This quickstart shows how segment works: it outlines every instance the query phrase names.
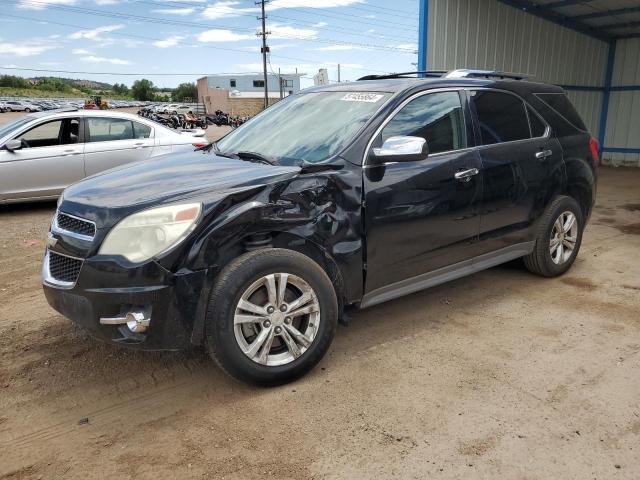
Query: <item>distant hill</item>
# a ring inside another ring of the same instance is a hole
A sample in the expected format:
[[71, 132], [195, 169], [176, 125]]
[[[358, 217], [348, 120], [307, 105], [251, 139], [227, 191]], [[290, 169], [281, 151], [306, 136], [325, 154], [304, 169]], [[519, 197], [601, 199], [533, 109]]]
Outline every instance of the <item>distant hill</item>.
[[78, 79], [72, 79], [60, 77], [43, 76], [41, 77], [31, 77], [26, 80], [35, 83], [39, 83], [45, 81], [57, 81], [68, 84], [73, 87], [80, 88], [88, 88], [96, 90], [111, 90], [113, 86], [112, 84], [90, 80]]

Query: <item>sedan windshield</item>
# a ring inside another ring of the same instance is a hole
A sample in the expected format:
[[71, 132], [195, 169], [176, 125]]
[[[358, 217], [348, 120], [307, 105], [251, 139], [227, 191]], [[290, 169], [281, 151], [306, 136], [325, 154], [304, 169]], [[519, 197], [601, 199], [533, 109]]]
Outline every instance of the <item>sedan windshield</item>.
[[22, 117], [7, 124], [0, 126], [0, 139], [14, 130], [32, 121], [34, 119], [30, 117]]
[[327, 159], [340, 152], [353, 137], [391, 95], [387, 93], [357, 92], [316, 92], [291, 96], [279, 102], [226, 136], [216, 144], [217, 148], [220, 152], [231, 154], [237, 152], [254, 152], [276, 159], [290, 159], [309, 162], [317, 162]]

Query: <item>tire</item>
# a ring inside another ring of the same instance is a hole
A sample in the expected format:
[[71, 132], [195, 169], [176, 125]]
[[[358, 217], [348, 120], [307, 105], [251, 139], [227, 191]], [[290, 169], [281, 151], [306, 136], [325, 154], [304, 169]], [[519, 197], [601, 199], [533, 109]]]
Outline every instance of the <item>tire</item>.
[[31, 111], [31, 109], [29, 108], [25, 108], [25, 113], [30, 113]]
[[[238, 380], [261, 386], [273, 386], [293, 381], [311, 370], [322, 358], [328, 350], [337, 329], [338, 306], [335, 290], [325, 271], [316, 263], [306, 256], [294, 251], [270, 248], [245, 253], [233, 261], [222, 270], [212, 290], [208, 306], [205, 326], [206, 346], [210, 355], [222, 370]], [[266, 308], [269, 304], [267, 283], [261, 283], [267, 278], [273, 279], [275, 296], [280, 296], [280, 287], [283, 283], [281, 273], [288, 274], [284, 290], [285, 306], [292, 305], [291, 309], [283, 313], [276, 309], [268, 316]], [[261, 316], [241, 308], [238, 303], [245, 300], [264, 309]], [[307, 305], [312, 313], [301, 315], [297, 312]], [[304, 333], [303, 340], [294, 336], [295, 332]], [[260, 338], [267, 338], [256, 351]], [[300, 306], [293, 306], [296, 299], [300, 299]], [[294, 339], [294, 346], [289, 345], [286, 341]], [[312, 300], [301, 302], [304, 296]], [[246, 323], [236, 324], [236, 319]], [[304, 283], [312, 290], [305, 290]], [[293, 317], [286, 317], [288, 313], [293, 313]], [[258, 323], [252, 318], [261, 318]], [[252, 291], [256, 284], [261, 285]]]
[[[524, 257], [524, 264], [529, 271], [535, 274], [546, 277], [555, 277], [564, 274], [573, 264], [580, 248], [584, 227], [582, 210], [574, 198], [561, 196], [554, 199], [540, 219], [538, 223], [534, 249], [532, 253]], [[571, 213], [575, 220], [575, 230], [573, 227], [562, 235], [557, 234], [559, 225], [555, 222], [564, 223], [563, 227], [567, 226]], [[569, 245], [573, 245], [573, 249], [569, 251]]]

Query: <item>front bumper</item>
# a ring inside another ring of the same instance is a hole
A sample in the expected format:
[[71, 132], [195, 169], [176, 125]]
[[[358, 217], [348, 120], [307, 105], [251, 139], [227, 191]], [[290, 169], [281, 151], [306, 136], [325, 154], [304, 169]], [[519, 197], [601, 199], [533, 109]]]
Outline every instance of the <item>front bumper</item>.
[[[99, 260], [90, 258], [83, 260], [77, 280], [66, 285], [57, 285], [48, 281], [46, 257], [43, 266], [43, 289], [48, 302], [53, 308], [96, 337], [108, 342], [146, 350], [178, 350], [188, 348], [199, 341], [200, 336], [193, 333], [203, 325], [207, 299], [207, 270], [170, 272], [153, 260], [138, 266], [122, 264], [115, 260]], [[131, 311], [145, 311], [150, 319], [149, 326], [144, 333], [131, 332], [126, 325], [100, 325], [100, 319], [122, 316]]]

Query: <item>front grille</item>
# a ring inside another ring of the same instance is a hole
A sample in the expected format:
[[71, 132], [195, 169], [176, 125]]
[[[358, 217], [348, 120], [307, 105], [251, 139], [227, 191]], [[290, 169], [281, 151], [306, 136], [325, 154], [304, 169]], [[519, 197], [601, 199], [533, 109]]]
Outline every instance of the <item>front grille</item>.
[[96, 232], [95, 224], [91, 222], [74, 217], [58, 211], [57, 215], [56, 222], [59, 229], [93, 238]]
[[82, 260], [69, 257], [49, 251], [49, 273], [53, 279], [62, 282], [75, 283], [79, 275], [83, 261]]

